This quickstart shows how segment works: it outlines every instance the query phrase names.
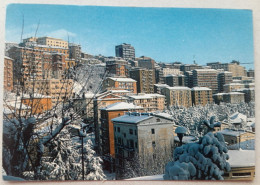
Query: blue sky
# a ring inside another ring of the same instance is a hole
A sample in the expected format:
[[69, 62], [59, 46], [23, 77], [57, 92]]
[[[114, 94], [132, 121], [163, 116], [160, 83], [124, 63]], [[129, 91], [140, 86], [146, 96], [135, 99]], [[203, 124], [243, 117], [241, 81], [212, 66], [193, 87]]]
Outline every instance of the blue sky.
[[[129, 43], [135, 47], [137, 57], [144, 55], [151, 57], [157, 61], [166, 62], [180, 61], [184, 63], [192, 63], [194, 56], [197, 63], [204, 65], [208, 62], [230, 62], [235, 59], [243, 63], [254, 63], [253, 48], [253, 41], [252, 12], [248, 10], [206, 9], [166, 8], [146, 8], [124, 7], [73, 6], [55, 5], [34, 5], [12, 4], [8, 6], [6, 14], [6, 41], [13, 42], [20, 42], [22, 23], [22, 15], [24, 15], [24, 31], [23, 38], [34, 36], [38, 22], [40, 21], [40, 25], [37, 34], [38, 37], [43, 36], [48, 36], [55, 37], [67, 40], [69, 34], [69, 41], [82, 45], [82, 50], [91, 54], [101, 54], [107, 56], [115, 56], [115, 45], [123, 43]], [[248, 68], [254, 68], [254, 64], [244, 64]]]

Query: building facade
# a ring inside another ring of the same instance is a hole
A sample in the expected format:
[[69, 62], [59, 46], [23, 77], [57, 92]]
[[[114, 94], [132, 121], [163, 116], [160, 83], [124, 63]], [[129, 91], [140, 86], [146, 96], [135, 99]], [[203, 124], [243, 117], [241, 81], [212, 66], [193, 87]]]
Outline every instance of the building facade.
[[145, 93], [149, 94], [154, 92], [154, 86], [153, 86], [155, 83], [155, 71], [152, 69], [147, 69], [138, 68], [130, 70], [130, 78], [131, 78], [137, 81], [137, 92], [140, 93]]
[[178, 87], [167, 87], [163, 89], [163, 94], [164, 94], [166, 98], [166, 102], [168, 107], [175, 106], [179, 106], [188, 107], [192, 106], [192, 100], [191, 93], [191, 89], [187, 87], [180, 87], [176, 86]]
[[217, 93], [218, 91], [217, 71], [213, 69], [197, 69], [193, 70], [193, 86], [196, 87], [196, 86], [201, 87], [207, 87], [211, 89], [212, 89], [212, 93]]
[[123, 43], [123, 44], [115, 46], [115, 51], [116, 57], [120, 57], [126, 60], [133, 59], [135, 59], [135, 48], [129, 44]]
[[4, 90], [9, 91], [13, 91], [14, 87], [13, 86], [13, 59], [10, 58], [5, 56], [4, 59]]
[[108, 79], [107, 77], [105, 81], [104, 79], [103, 85], [103, 89], [104, 91], [107, 90], [119, 89], [126, 90], [132, 93], [137, 93], [136, 80], [129, 78], [118, 78], [108, 77]]
[[228, 84], [232, 82], [232, 73], [227, 71], [225, 71], [218, 74], [218, 92], [224, 92], [224, 85]]
[[212, 90], [206, 87], [193, 87], [192, 89], [191, 87], [192, 103], [194, 105], [201, 105], [205, 106], [205, 105], [213, 103]]

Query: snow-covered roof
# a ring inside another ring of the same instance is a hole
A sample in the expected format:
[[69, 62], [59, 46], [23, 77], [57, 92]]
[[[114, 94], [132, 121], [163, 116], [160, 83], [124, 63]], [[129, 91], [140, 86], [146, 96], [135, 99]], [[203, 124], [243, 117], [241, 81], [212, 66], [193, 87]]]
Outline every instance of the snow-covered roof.
[[130, 93], [130, 91], [126, 90], [109, 90], [109, 92], [114, 93]]
[[183, 86], [176, 86], [172, 87], [165, 87], [171, 90], [190, 90], [190, 88]]
[[171, 115], [167, 113], [159, 112], [161, 113], [157, 113], [154, 115], [158, 115], [158, 116], [170, 119], [172, 119], [172, 115]]
[[239, 83], [230, 83], [228, 84], [223, 85], [225, 86], [243, 86], [245, 84]]
[[5, 59], [13, 60], [15, 60], [9, 57], [5, 56], [4, 56]]
[[228, 151], [229, 159], [228, 161], [231, 167], [244, 167], [255, 166], [255, 150], [243, 150], [239, 149], [241, 150], [230, 150]]
[[230, 92], [225, 94], [236, 95], [244, 95], [244, 93], [236, 92]]
[[210, 69], [206, 68], [208, 69], [193, 69], [196, 71], [207, 72], [211, 71], [212, 72], [216, 72], [216, 70], [214, 69]]
[[131, 78], [119, 78], [109, 77], [109, 79], [111, 79], [115, 81], [122, 82], [135, 82], [137, 81]]
[[155, 180], [160, 180], [160, 181], [164, 180], [163, 177], [164, 174], [160, 174], [160, 175], [146, 176], [137, 177], [128, 179], [124, 179], [127, 180], [138, 180], [136, 181], [142, 180], [148, 181], [152, 180], [150, 181]]
[[[197, 138], [196, 138], [193, 136], [183, 136], [182, 141], [182, 143], [186, 143], [185, 144], [189, 143], [193, 143], [198, 141]], [[180, 137], [176, 136], [174, 137], [174, 141], [179, 142], [180, 142], [179, 138]]]
[[235, 113], [230, 116], [231, 123], [239, 123], [246, 122], [247, 118], [247, 116], [238, 112]]
[[243, 130], [237, 130], [225, 129], [217, 132], [220, 133], [224, 135], [234, 136], [238, 137], [238, 136], [243, 134], [246, 132]]
[[134, 99], [151, 99], [155, 97], [166, 97], [164, 95], [158, 94], [154, 93], [156, 94], [143, 94], [133, 95], [127, 96]]
[[51, 96], [43, 95], [44, 94], [33, 93], [31, 97], [29, 94], [24, 94], [22, 98], [22, 99], [33, 98], [53, 98]]
[[112, 104], [107, 106], [107, 107], [99, 109], [102, 110], [110, 111], [115, 110], [122, 110], [137, 109], [143, 109], [143, 107], [137, 106], [132, 103], [120, 102], [119, 102]]
[[128, 114], [112, 119], [113, 122], [131, 123], [138, 123], [145, 120], [149, 119], [153, 116], [149, 114], [146, 114], [136, 113], [136, 115], [132, 114]]
[[244, 150], [255, 150], [255, 139], [251, 139], [253, 140], [248, 140], [243, 142], [237, 143], [233, 145], [228, 146], [228, 149], [231, 150], [238, 150], [240, 148]]
[[193, 91], [198, 91], [207, 90], [208, 91], [212, 89], [205, 87], [194, 87], [190, 89]]
[[154, 84], [154, 86], [161, 87], [169, 87], [169, 85], [165, 84]]

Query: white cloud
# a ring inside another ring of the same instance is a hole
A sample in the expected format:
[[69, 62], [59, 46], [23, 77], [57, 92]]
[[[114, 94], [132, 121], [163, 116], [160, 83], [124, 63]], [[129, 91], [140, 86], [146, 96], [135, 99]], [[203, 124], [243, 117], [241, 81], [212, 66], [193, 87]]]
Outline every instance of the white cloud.
[[58, 29], [60, 30], [50, 31], [52, 32], [48, 32], [44, 35], [51, 37], [58, 38], [65, 40], [68, 40], [68, 37], [73, 38], [77, 36], [75, 33], [70, 32], [65, 29]]

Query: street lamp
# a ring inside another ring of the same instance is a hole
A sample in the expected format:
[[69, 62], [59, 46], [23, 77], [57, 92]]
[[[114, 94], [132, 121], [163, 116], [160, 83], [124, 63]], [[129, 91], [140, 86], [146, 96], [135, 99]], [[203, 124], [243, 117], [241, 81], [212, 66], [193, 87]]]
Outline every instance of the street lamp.
[[182, 141], [184, 134], [188, 133], [187, 132], [187, 129], [184, 127], [177, 127], [175, 131], [176, 134], [177, 132], [177, 135], [180, 141], [180, 147], [182, 145]]
[[84, 137], [86, 137], [86, 135], [83, 131], [83, 129], [78, 129], [78, 136], [80, 137], [81, 141], [81, 151], [82, 157], [81, 155], [82, 159], [82, 178], [84, 181], [84, 150], [83, 152], [84, 148], [83, 145]]

